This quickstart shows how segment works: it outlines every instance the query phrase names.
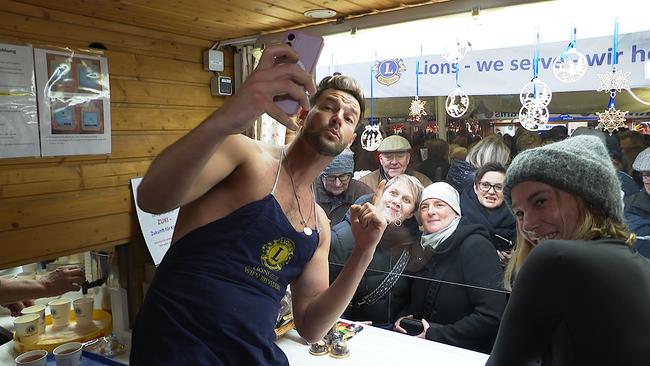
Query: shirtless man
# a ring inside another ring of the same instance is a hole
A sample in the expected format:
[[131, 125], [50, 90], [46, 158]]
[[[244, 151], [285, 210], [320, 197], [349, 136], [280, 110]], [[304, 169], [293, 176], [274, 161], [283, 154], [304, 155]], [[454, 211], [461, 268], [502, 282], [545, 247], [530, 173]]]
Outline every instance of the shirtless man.
[[[328, 287], [328, 260], [330, 229], [325, 213], [314, 201], [310, 185], [320, 173], [355, 137], [354, 130], [364, 111], [364, 101], [360, 87], [353, 79], [343, 76], [323, 79], [317, 91], [311, 77], [296, 65], [298, 57], [286, 44], [266, 48], [257, 67], [235, 96], [188, 134], [162, 152], [154, 161], [139, 187], [138, 198], [140, 208], [157, 214], [181, 207], [172, 245], [158, 268], [137, 319], [133, 334], [130, 365], [182, 364], [205, 365], [288, 365], [286, 357], [275, 344], [274, 328], [281, 298], [291, 283], [293, 312], [297, 331], [309, 342], [319, 341], [342, 313], [350, 301], [386, 226], [385, 218], [370, 204], [351, 207], [356, 247], [336, 282]], [[273, 103], [273, 97], [286, 94], [299, 101], [304, 111], [296, 139], [287, 147], [269, 146], [239, 134], [251, 125], [262, 113], [266, 113], [290, 128], [296, 128], [295, 123]], [[303, 88], [311, 94], [311, 106]]]

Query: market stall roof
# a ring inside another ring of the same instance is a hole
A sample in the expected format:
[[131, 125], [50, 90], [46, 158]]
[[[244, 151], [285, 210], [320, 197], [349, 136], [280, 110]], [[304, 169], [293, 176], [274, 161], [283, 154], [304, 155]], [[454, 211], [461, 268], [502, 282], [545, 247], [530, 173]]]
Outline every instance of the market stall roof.
[[[125, 24], [146, 29], [173, 33], [194, 38], [216, 41], [245, 37], [322, 24], [331, 30], [319, 30], [323, 34], [335, 32], [345, 23], [348, 30], [362, 18], [370, 18], [380, 15], [378, 21], [384, 25], [390, 23], [469, 11], [475, 7], [487, 8], [535, 2], [540, 0], [358, 0], [238, 0], [135, 0], [97, 1], [75, 0], [56, 1], [46, 0], [14, 0], [18, 3], [36, 5], [45, 9]], [[315, 9], [332, 9], [337, 13], [332, 18], [324, 19], [310, 18], [303, 13]]]

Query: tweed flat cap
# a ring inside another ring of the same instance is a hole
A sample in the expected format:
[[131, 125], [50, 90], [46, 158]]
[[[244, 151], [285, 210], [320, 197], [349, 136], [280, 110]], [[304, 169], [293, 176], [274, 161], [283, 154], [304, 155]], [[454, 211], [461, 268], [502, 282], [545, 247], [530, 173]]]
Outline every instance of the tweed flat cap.
[[377, 150], [381, 153], [397, 152], [401, 152], [410, 150], [411, 146], [407, 139], [401, 136], [397, 135], [392, 135], [382, 140]]
[[517, 155], [508, 169], [504, 186], [504, 198], [510, 207], [512, 203], [511, 196], [511, 189], [519, 183], [526, 181], [535, 181], [545, 183], [572, 194], [580, 197], [590, 206], [605, 213], [619, 222], [623, 223], [623, 207], [621, 197], [621, 187], [614, 168], [604, 144], [597, 136], [575, 136], [559, 142], [524, 151]]

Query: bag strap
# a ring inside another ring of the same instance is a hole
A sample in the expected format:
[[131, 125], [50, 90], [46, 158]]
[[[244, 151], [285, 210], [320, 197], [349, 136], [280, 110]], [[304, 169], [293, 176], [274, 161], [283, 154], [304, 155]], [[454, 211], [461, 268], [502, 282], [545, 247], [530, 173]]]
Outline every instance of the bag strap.
[[361, 300], [355, 303], [351, 302], [350, 306], [357, 307], [365, 305], [371, 305], [375, 303], [385, 295], [395, 284], [404, 270], [410, 257], [410, 252], [405, 249], [402, 253], [398, 260], [386, 277], [382, 281], [372, 292], [362, 297]]

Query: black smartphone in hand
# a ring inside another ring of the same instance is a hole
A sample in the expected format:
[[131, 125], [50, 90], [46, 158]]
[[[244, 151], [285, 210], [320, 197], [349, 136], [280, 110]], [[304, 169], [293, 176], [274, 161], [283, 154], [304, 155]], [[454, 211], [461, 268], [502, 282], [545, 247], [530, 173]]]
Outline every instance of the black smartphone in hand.
[[424, 329], [424, 327], [421, 320], [417, 319], [409, 318], [404, 318], [400, 321], [399, 325], [406, 331], [408, 335], [418, 335], [422, 333]]

